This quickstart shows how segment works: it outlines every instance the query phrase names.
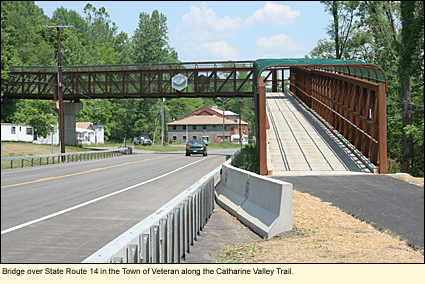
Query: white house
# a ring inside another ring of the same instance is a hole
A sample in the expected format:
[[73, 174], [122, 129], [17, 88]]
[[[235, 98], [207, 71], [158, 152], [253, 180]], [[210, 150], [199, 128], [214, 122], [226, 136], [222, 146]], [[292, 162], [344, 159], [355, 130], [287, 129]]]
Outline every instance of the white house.
[[104, 124], [98, 123], [93, 123], [93, 127], [95, 130], [95, 144], [104, 144]]
[[[76, 132], [77, 136], [76, 138], [80, 144], [104, 144], [104, 124], [97, 123], [83, 122], [76, 122]], [[39, 144], [52, 144], [52, 135], [53, 137], [53, 145], [59, 145], [59, 140], [58, 127], [56, 124], [54, 132], [50, 133], [45, 137], [38, 136], [33, 142]], [[1, 131], [3, 132], [3, 126]], [[3, 134], [2, 135], [2, 141], [3, 139]]]
[[33, 127], [29, 125], [25, 125], [9, 123], [1, 123], [1, 141], [11, 141], [32, 142], [34, 139], [34, 132]]
[[85, 144], [104, 144], [104, 124], [87, 122], [77, 122], [76, 125], [76, 130], [79, 142]]

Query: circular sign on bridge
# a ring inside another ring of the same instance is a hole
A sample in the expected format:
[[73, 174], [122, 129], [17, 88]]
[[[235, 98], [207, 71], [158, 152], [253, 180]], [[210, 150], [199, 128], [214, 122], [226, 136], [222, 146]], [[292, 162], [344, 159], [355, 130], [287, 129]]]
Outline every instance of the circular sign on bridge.
[[172, 77], [172, 87], [177, 90], [180, 91], [186, 88], [187, 86], [187, 77], [181, 74], [177, 74], [176, 76]]

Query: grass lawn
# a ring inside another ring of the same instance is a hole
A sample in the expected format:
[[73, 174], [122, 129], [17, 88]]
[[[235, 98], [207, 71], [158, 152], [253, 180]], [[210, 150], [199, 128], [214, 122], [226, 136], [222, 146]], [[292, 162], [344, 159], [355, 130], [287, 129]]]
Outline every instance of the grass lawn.
[[[1, 142], [1, 158], [15, 157], [28, 156], [32, 156], [52, 154], [52, 149], [51, 144], [38, 144], [26, 142]], [[81, 147], [65, 146], [65, 152], [68, 153], [89, 151], [93, 151], [92, 149], [88, 149]], [[1, 169], [9, 169], [11, 162], [9, 161], [1, 161]], [[60, 149], [58, 145], [53, 145], [53, 154], [57, 154], [60, 153]], [[24, 160], [24, 167], [31, 166], [31, 160]], [[14, 161], [14, 167], [21, 167], [21, 161]], [[45, 157], [41, 163], [43, 164], [47, 164]], [[39, 160], [35, 161], [34, 160], [34, 164], [39, 164]]]

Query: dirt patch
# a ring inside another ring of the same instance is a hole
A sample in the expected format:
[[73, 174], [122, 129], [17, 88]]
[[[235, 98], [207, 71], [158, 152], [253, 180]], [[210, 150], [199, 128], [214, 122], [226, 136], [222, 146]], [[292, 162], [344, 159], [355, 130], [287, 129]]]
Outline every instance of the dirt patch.
[[234, 244], [222, 250], [217, 262], [262, 263], [424, 263], [423, 251], [414, 250], [405, 242], [394, 236], [376, 229], [371, 225], [354, 217], [338, 208], [311, 195], [293, 190], [293, 218], [294, 226], [293, 230], [282, 233], [268, 240], [262, 240], [239, 244]]

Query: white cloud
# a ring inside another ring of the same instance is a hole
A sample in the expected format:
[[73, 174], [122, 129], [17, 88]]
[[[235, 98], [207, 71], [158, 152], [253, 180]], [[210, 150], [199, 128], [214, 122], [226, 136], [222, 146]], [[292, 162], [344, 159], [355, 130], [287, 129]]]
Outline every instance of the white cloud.
[[199, 58], [209, 58], [209, 60], [232, 60], [236, 59], [240, 57], [240, 52], [238, 52], [237, 48], [229, 46], [227, 42], [223, 41], [215, 41], [217, 42], [195, 43], [191, 42], [187, 43], [181, 48], [179, 52], [184, 54], [189, 60], [193, 60]]
[[255, 10], [255, 13], [244, 21], [247, 26], [262, 25], [271, 25], [269, 26], [278, 25], [287, 25], [295, 23], [295, 19], [299, 17], [300, 13], [301, 12], [293, 10], [288, 6], [273, 3], [273, 1], [269, 1], [265, 3], [262, 9]]
[[188, 13], [182, 17], [182, 22], [176, 29], [172, 36], [176, 40], [188, 40], [195, 41], [216, 40], [235, 36], [235, 30], [240, 28], [242, 21], [241, 17], [235, 17], [231, 18], [228, 16], [220, 17], [212, 8], [208, 8], [207, 4], [204, 1], [199, 8], [195, 6], [191, 6]]
[[266, 50], [271, 51], [269, 50], [284, 51], [301, 51], [306, 49], [304, 45], [301, 43], [296, 43], [291, 37], [284, 34], [277, 34], [279, 35], [274, 35], [270, 37], [263, 37], [258, 39], [255, 44], [253, 48], [256, 49]]

